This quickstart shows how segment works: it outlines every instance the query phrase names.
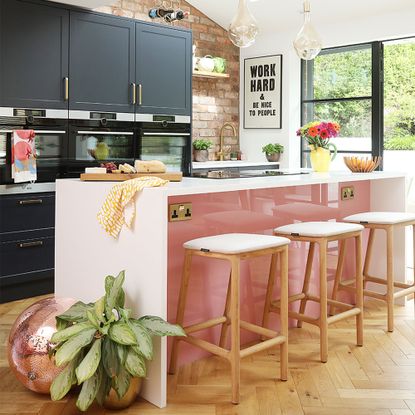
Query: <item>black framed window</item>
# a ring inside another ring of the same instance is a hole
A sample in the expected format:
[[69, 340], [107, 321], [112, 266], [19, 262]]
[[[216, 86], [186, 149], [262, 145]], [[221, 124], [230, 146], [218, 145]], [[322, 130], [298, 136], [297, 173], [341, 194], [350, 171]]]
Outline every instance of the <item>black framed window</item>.
[[[313, 61], [302, 61], [301, 120], [301, 125], [314, 121], [334, 121], [339, 123], [341, 127], [341, 133], [339, 137], [331, 140], [337, 147], [340, 156], [334, 162], [334, 169], [345, 169], [342, 156], [349, 155], [371, 156], [382, 155], [383, 141], [383, 95], [382, 88], [383, 74], [382, 65], [383, 45], [379, 42], [324, 49]], [[302, 142], [301, 148], [302, 154], [302, 167], [311, 167], [309, 159], [310, 151], [306, 142]]]

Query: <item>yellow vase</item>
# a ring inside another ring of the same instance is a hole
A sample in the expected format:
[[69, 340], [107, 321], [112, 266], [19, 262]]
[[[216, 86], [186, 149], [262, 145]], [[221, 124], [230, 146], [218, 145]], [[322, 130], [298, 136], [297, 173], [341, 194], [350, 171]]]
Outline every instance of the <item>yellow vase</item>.
[[315, 172], [328, 172], [329, 170], [331, 161], [336, 157], [336, 151], [332, 158], [330, 150], [320, 147], [309, 146], [311, 150], [310, 155], [310, 159], [312, 167]]

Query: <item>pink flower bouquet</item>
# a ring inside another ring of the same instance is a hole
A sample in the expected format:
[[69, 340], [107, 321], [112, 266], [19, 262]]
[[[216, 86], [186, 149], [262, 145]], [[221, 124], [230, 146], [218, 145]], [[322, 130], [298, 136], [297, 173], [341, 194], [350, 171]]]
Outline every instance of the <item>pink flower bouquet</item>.
[[331, 138], [337, 137], [340, 131], [340, 127], [338, 123], [334, 122], [310, 122], [297, 130], [297, 135], [305, 139], [309, 145], [315, 149], [318, 147], [329, 149], [329, 147], [335, 147], [335, 145], [329, 142]]

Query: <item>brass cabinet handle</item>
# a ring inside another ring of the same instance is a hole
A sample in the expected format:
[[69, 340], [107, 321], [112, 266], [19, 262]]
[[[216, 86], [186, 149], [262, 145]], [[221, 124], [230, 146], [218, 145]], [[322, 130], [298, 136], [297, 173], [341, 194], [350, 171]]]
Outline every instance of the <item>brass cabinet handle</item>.
[[142, 86], [143, 85], [139, 84], [139, 105], [142, 105]]
[[67, 101], [69, 100], [69, 79], [70, 78], [66, 77], [64, 79], [64, 100]]
[[35, 247], [39, 247], [43, 246], [43, 241], [34, 241], [30, 242], [20, 243], [18, 244], [19, 248], [26, 248]]
[[42, 204], [43, 202], [43, 200], [41, 199], [28, 199], [24, 200], [21, 200], [17, 203], [22, 206], [25, 205], [29, 205]]
[[136, 105], [136, 84], [134, 83], [131, 84], [132, 88], [132, 104], [135, 105]]

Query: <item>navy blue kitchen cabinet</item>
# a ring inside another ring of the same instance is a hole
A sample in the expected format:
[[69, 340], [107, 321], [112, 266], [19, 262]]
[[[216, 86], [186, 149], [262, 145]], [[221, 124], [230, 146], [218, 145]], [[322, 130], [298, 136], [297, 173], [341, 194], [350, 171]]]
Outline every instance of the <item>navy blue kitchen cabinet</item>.
[[38, 0], [0, 0], [0, 107], [47, 109], [61, 109], [123, 113], [191, 115], [192, 95], [192, 34], [189, 30], [82, 10], [74, 7]]
[[66, 97], [66, 80], [68, 76], [69, 39], [69, 11], [49, 4], [38, 4], [17, 0], [0, 0], [0, 106], [5, 107], [68, 109], [68, 103]]
[[6, 195], [0, 196], [0, 303], [54, 292], [54, 251], [55, 197], [54, 193], [40, 193], [36, 194]]
[[122, 19], [106, 15], [84, 12], [71, 12], [70, 37], [70, 110], [105, 111], [111, 112], [134, 113], [134, 94], [135, 42], [135, 24], [132, 20]]
[[138, 91], [137, 108], [137, 113], [160, 114], [191, 115], [192, 97], [192, 33], [186, 30], [141, 22], [136, 24], [136, 79]]

